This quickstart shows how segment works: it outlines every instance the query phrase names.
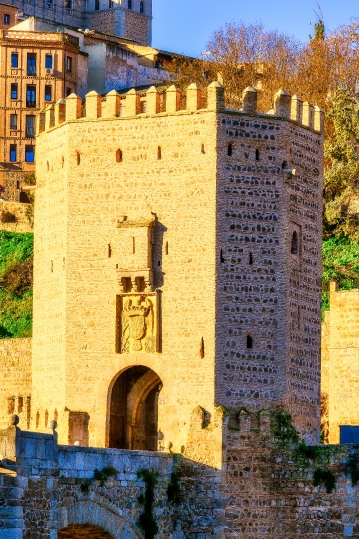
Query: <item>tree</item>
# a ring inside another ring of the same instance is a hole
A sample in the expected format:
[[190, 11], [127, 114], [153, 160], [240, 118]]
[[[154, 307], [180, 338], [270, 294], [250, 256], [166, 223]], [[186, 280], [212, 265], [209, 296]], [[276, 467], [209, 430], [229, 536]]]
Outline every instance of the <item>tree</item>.
[[325, 142], [325, 156], [330, 160], [325, 175], [324, 200], [325, 198], [324, 230], [326, 237], [343, 235], [359, 240], [359, 161], [358, 157], [359, 139], [359, 105], [355, 96], [348, 89], [339, 88], [335, 93], [332, 101], [332, 105], [328, 112], [328, 117], [332, 120], [334, 128], [333, 138]]

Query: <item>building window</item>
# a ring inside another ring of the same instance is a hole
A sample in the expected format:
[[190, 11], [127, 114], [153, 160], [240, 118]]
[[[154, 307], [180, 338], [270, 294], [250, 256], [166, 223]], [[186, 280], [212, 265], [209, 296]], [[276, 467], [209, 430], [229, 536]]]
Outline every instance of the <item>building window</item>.
[[50, 85], [45, 85], [45, 101], [51, 101], [52, 99], [52, 86]]
[[10, 25], [10, 15], [8, 14], [4, 14], [4, 24], [9, 25]]
[[128, 9], [131, 10], [132, 10], [132, 0], [128, 0]]
[[99, 0], [95, 0], [95, 10], [98, 11], [100, 10], [100, 2]]
[[69, 89], [67, 86], [66, 91], [66, 96], [67, 98], [70, 94], [71, 96], [72, 91], [70, 87]]
[[34, 53], [28, 53], [27, 56], [27, 75], [30, 76], [36, 76], [36, 54]]
[[340, 444], [355, 444], [359, 443], [359, 426], [351, 426], [342, 425], [338, 428], [340, 428]]
[[231, 142], [229, 145], [228, 143], [227, 152], [228, 156], [232, 156], [233, 151], [233, 147]]
[[140, 3], [140, 13], [142, 13], [143, 15], [144, 11], [144, 3], [142, 0]]
[[36, 148], [32, 145], [26, 145], [25, 148], [25, 162], [32, 163], [34, 162], [34, 148]]
[[46, 7], [50, 9], [54, 8], [53, 7], [53, 0], [46, 0]]
[[52, 69], [53, 65], [53, 59], [52, 54], [46, 54], [45, 59], [45, 68], [48, 69]]
[[16, 144], [11, 144], [10, 147], [10, 162], [16, 162], [17, 160], [17, 148]]
[[18, 84], [16, 83], [11, 83], [11, 99], [18, 99]]
[[12, 52], [11, 55], [11, 67], [14, 68], [18, 68], [18, 53], [14, 52]]
[[248, 333], [246, 338], [247, 344], [247, 349], [252, 349], [253, 347], [253, 339], [251, 335], [249, 334]]
[[113, 7], [113, 0], [109, 0], [109, 9], [112, 9]]
[[10, 114], [10, 130], [17, 130], [17, 114]]
[[72, 57], [67, 56], [66, 61], [66, 68], [67, 72], [72, 72]]
[[296, 231], [294, 231], [292, 236], [291, 249], [291, 254], [298, 254], [299, 247], [298, 242], [298, 235]]
[[26, 132], [25, 130], [26, 136], [27, 138], [31, 138], [35, 137], [35, 116], [33, 115], [26, 115]]
[[72, 0], [66, 0], [65, 3], [65, 7], [68, 9], [72, 9]]
[[36, 86], [34, 85], [27, 85], [26, 88], [26, 107], [31, 108], [35, 108], [36, 106]]
[[118, 163], [123, 161], [123, 159], [122, 150], [120, 149], [119, 148], [116, 152], [116, 162], [118, 162]]

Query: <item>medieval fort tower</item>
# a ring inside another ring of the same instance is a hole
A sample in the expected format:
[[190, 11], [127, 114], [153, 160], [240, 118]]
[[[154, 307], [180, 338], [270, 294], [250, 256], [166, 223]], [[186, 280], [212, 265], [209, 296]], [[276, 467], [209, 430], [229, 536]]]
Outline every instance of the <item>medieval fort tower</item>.
[[209, 85], [206, 106], [195, 84], [188, 87], [186, 109], [180, 110], [180, 94], [172, 85], [162, 97], [152, 87], [143, 99], [133, 89], [121, 98], [114, 90], [104, 99], [93, 91], [86, 96], [85, 108], [74, 94], [38, 115], [33, 357], [32, 430], [46, 431], [49, 420], [58, 419], [59, 443], [185, 452], [191, 411], [200, 405], [207, 423], [212, 421], [217, 406], [255, 411], [284, 407], [292, 414], [295, 425], [309, 442], [318, 442], [319, 429], [321, 245], [323, 112], [281, 90], [274, 98], [274, 109], [268, 114], [256, 113], [256, 91], [246, 89], [241, 112], [224, 109], [224, 88], [218, 83]]

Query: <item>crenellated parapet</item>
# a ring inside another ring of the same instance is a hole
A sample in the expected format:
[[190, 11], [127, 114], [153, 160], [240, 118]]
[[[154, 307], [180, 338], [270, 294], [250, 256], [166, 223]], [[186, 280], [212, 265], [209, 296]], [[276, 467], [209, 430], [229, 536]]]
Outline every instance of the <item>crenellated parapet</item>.
[[[122, 119], [138, 117], [161, 116], [179, 114], [193, 114], [201, 111], [216, 112], [229, 112], [224, 105], [224, 97], [225, 87], [216, 80], [208, 86], [205, 92], [195, 83], [190, 84], [186, 90], [185, 101], [181, 97], [181, 93], [175, 85], [170, 86], [164, 93], [160, 93], [155, 86], [150, 87], [145, 94], [132, 89], [122, 96], [113, 89], [104, 97], [93, 91], [89, 92], [86, 96], [84, 101], [74, 93], [39, 112], [37, 124], [37, 135], [66, 123], [81, 120], [91, 120], [120, 118]], [[292, 96], [282, 89], [277, 92], [273, 99], [273, 108], [266, 114], [257, 111], [257, 91], [251, 87], [247, 87], [242, 94], [242, 109], [234, 112], [289, 120], [318, 133], [323, 133], [324, 113], [319, 107], [303, 101], [296, 95]], [[203, 108], [203, 101], [204, 93], [206, 93], [206, 104]]]

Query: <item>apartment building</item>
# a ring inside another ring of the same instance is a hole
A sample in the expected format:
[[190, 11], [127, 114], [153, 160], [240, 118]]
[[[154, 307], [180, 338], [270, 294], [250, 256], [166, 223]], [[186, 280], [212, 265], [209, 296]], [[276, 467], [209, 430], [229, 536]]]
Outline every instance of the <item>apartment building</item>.
[[0, 183], [4, 188], [5, 197], [13, 199], [26, 198], [25, 194], [21, 192], [21, 181], [23, 173], [35, 171], [35, 129], [36, 113], [48, 105], [57, 101], [73, 92], [83, 95], [87, 92], [87, 54], [80, 51], [79, 38], [64, 32], [33, 32], [11, 29], [7, 30], [0, 30], [0, 105], [2, 112], [0, 116]]
[[17, 24], [18, 20], [18, 8], [15, 6], [7, 4], [0, 4], [0, 29], [8, 29]]

